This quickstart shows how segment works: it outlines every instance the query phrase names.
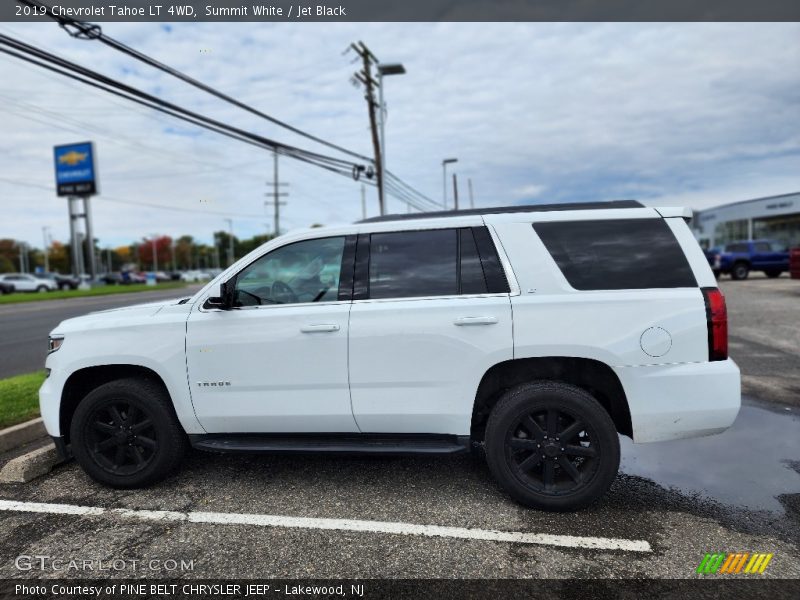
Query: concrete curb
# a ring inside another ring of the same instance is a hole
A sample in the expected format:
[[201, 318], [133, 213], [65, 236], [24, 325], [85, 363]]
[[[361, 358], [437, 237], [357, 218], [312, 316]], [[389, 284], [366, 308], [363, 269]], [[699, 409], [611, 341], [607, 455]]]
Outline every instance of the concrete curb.
[[37, 477], [44, 475], [50, 472], [54, 466], [62, 462], [58, 455], [54, 444], [50, 443], [42, 447], [34, 450], [11, 460], [0, 471], [0, 483], [26, 483]]
[[0, 454], [10, 450], [46, 436], [47, 434], [41, 417], [32, 420], [0, 430]]

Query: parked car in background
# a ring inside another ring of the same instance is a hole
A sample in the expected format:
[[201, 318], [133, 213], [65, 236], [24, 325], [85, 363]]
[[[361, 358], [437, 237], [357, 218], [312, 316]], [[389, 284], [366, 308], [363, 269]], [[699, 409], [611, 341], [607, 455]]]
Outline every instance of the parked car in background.
[[135, 284], [146, 283], [146, 278], [143, 273], [139, 273], [132, 271], [126, 271], [121, 273], [121, 284]]
[[727, 244], [720, 256], [720, 272], [728, 274], [735, 280], [741, 280], [746, 279], [751, 271], [761, 271], [771, 278], [778, 277], [784, 272], [789, 271], [789, 253], [785, 246], [774, 240], [762, 240], [737, 241]]
[[9, 294], [14, 292], [14, 287], [12, 283], [8, 282], [0, 281], [0, 295], [2, 295]]
[[121, 284], [122, 280], [121, 274], [117, 272], [110, 272], [108, 273], [100, 274], [97, 280], [108, 285], [112, 285]]
[[48, 279], [55, 282], [59, 290], [73, 290], [77, 289], [80, 283], [80, 279], [71, 275], [63, 275], [53, 272], [36, 274], [35, 276], [43, 279]]
[[163, 271], [158, 271], [156, 272], [155, 273], [155, 277], [157, 282], [166, 282], [171, 281], [171, 276], [167, 273]]
[[45, 292], [59, 289], [54, 280], [40, 278], [30, 274], [10, 273], [0, 275], [0, 281], [12, 284], [15, 292]]
[[703, 251], [715, 277], [715, 278], [719, 278], [720, 274], [721, 262], [721, 250], [718, 248], [712, 248], [708, 249], [704, 249]]
[[790, 250], [790, 274], [792, 279], [800, 279], [800, 247], [795, 247]]
[[211, 275], [205, 272], [197, 270], [190, 270], [183, 273], [180, 280], [187, 282], [197, 282], [206, 281], [211, 279]]

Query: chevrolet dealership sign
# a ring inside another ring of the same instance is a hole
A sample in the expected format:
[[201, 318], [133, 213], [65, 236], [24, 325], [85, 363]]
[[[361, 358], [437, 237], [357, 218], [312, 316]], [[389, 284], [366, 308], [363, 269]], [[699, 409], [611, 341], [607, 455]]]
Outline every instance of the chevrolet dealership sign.
[[54, 146], [54, 154], [57, 196], [85, 196], [97, 194], [97, 188], [93, 146], [92, 142], [81, 143], [58, 146]]

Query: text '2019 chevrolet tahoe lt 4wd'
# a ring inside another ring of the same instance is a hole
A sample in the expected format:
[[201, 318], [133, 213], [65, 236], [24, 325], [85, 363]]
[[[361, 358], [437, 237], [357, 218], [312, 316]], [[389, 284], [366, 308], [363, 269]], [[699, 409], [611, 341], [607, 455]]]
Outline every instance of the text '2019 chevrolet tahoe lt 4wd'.
[[238, 261], [191, 298], [106, 311], [64, 321], [51, 333], [47, 378], [40, 391], [41, 413], [60, 450], [72, 453], [90, 477], [114, 487], [135, 487], [154, 483], [177, 467], [189, 446], [209, 451], [451, 453], [482, 445], [492, 474], [511, 497], [527, 505], [555, 511], [583, 507], [604, 494], [616, 476], [620, 459], [619, 434], [644, 442], [714, 434], [731, 426], [741, 405], [739, 368], [728, 358], [726, 306], [704, 254], [690, 232], [683, 208], [653, 209], [628, 201], [585, 205], [556, 205], [430, 214], [415, 218], [380, 218], [344, 227], [317, 229], [281, 236]]

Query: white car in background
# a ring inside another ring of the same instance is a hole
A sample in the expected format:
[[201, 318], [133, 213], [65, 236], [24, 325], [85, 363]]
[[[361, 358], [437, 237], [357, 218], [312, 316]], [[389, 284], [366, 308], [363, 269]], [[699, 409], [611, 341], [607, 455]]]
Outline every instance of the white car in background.
[[196, 270], [185, 271], [181, 276], [181, 280], [185, 282], [196, 282], [207, 281], [211, 279], [211, 275], [205, 272], [200, 271]]
[[58, 285], [56, 281], [37, 277], [29, 274], [11, 273], [0, 275], [0, 281], [11, 284], [16, 292], [43, 292], [52, 291], [58, 289]]

